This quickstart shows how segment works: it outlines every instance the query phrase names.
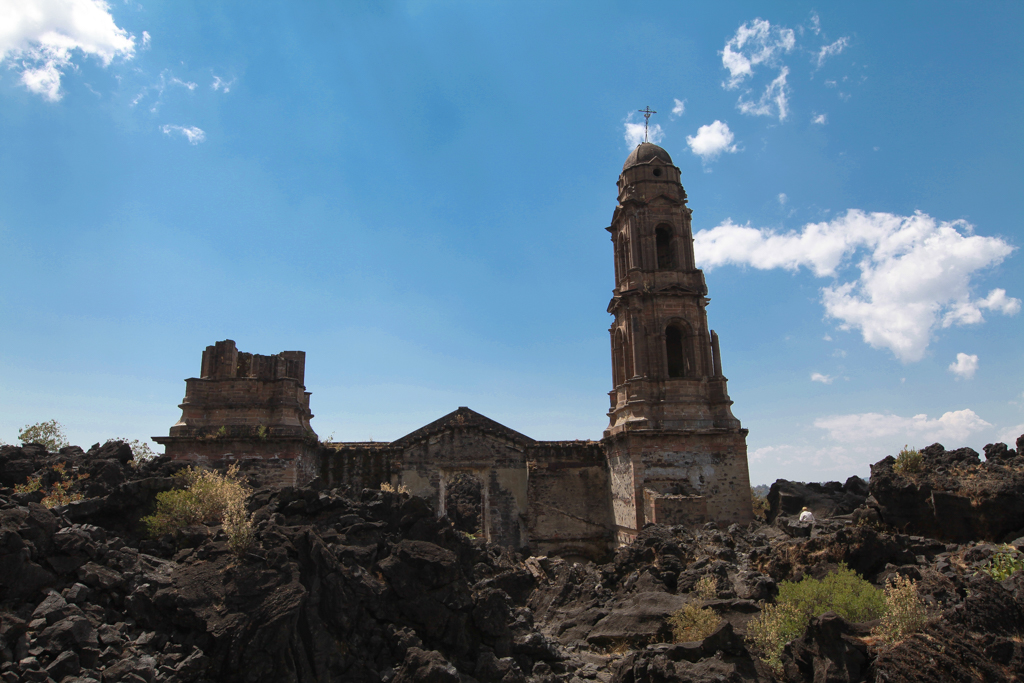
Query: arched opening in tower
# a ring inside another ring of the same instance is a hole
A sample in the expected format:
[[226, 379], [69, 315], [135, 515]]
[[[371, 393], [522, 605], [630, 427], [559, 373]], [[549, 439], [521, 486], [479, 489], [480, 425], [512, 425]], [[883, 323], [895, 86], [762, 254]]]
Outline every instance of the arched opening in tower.
[[453, 476], [447, 483], [445, 490], [445, 508], [447, 516], [457, 530], [470, 534], [476, 534], [483, 531], [483, 484], [479, 478], [468, 472], [461, 472]]
[[668, 376], [671, 378], [683, 377], [687, 376], [688, 372], [686, 355], [684, 347], [685, 335], [679, 326], [673, 324], [667, 327], [665, 335]]
[[625, 346], [621, 329], [616, 329], [614, 334], [613, 345], [613, 383], [616, 387], [622, 384], [626, 378], [625, 353]]
[[627, 254], [628, 248], [628, 241], [623, 234], [618, 241], [618, 247], [616, 251], [616, 260], [618, 267], [617, 279], [620, 281], [626, 277], [628, 266], [628, 258]]
[[657, 266], [658, 270], [669, 270], [675, 268], [675, 262], [674, 247], [671, 230], [669, 226], [660, 226], [655, 230], [656, 240]]

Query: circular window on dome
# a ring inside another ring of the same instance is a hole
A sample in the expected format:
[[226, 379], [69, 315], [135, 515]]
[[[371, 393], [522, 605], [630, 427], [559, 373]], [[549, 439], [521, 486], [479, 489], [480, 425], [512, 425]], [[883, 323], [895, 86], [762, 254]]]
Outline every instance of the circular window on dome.
[[660, 177], [662, 173], [662, 169], [658, 168], [654, 168], [653, 171], [653, 175], [656, 177]]

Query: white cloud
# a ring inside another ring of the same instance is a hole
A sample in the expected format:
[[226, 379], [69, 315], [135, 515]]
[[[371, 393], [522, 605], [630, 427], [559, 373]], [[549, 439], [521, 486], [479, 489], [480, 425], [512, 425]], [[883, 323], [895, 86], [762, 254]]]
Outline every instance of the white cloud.
[[813, 372], [810, 377], [811, 381], [824, 383], [825, 384], [832, 384], [835, 378], [831, 376], [822, 374], [817, 372]]
[[823, 336], [823, 340], [831, 342], [834, 339], [827, 333]]
[[685, 104], [686, 100], [674, 99], [674, 106], [671, 112], [672, 117], [676, 118], [682, 115], [685, 111]]
[[826, 124], [827, 120], [827, 114], [821, 114], [813, 113], [812, 123], [820, 125]]
[[98, 59], [107, 67], [115, 57], [130, 59], [134, 56], [136, 38], [115, 24], [109, 5], [101, 0], [23, 0], [0, 3], [0, 63], [5, 59], [18, 62], [10, 66], [20, 73], [22, 83], [31, 91], [51, 101], [59, 101], [62, 96], [60, 85], [64, 70], [74, 68], [72, 57], [74, 50]]
[[1020, 311], [1021, 303], [1019, 299], [1007, 297], [1004, 289], [992, 289], [985, 299], [971, 301], [967, 298], [957, 301], [953, 308], [943, 317], [943, 327], [948, 327], [955, 323], [959, 325], [970, 324], [976, 324], [984, 321], [981, 309], [986, 309], [1000, 312], [1006, 315], [1013, 315]]
[[787, 203], [788, 199], [787, 195], [784, 193], [779, 193], [778, 196], [778, 201], [780, 205], [784, 205]]
[[867, 413], [830, 416], [815, 420], [814, 426], [828, 431], [830, 438], [842, 442], [858, 442], [879, 439], [886, 439], [911, 443], [933, 442], [945, 439], [960, 442], [964, 440], [973, 432], [993, 426], [968, 409], [943, 413], [938, 419], [929, 419], [924, 413], [909, 418], [891, 414]]
[[[877, 348], [889, 348], [900, 361], [909, 362], [921, 360], [936, 328], [941, 324], [971, 324], [983, 322], [980, 311], [983, 307], [1009, 315], [1020, 311], [1020, 301], [1006, 296], [1005, 290], [992, 290], [985, 299], [972, 299], [971, 278], [977, 271], [998, 264], [1016, 249], [1001, 238], [974, 235], [970, 225], [962, 221], [940, 222], [921, 212], [908, 216], [851, 210], [831, 221], [806, 224], [802, 230], [784, 233], [733, 224], [730, 219], [712, 229], [700, 231], [694, 236], [698, 267], [709, 269], [726, 264], [747, 265], [760, 269], [796, 270], [803, 266], [819, 277], [833, 277], [838, 279], [821, 290], [827, 315], [840, 321], [840, 329], [860, 329], [865, 342]], [[859, 277], [846, 283], [838, 281], [840, 266], [849, 265], [857, 253]]]
[[738, 98], [737, 107], [741, 113], [759, 116], [771, 116], [777, 114], [780, 121], [784, 121], [788, 114], [788, 93], [787, 78], [789, 71], [788, 67], [782, 67], [779, 74], [772, 82], [768, 84], [758, 100], [754, 101], [744, 100], [742, 95]]
[[696, 136], [687, 136], [686, 140], [693, 153], [701, 157], [704, 162], [717, 158], [722, 152], [735, 153], [738, 149], [734, 142], [734, 135], [726, 123], [716, 120], [712, 124], [700, 126]]
[[151, 36], [147, 31], [143, 31], [142, 36], [142, 42], [141, 47], [144, 49], [148, 48], [151, 42]]
[[180, 133], [187, 138], [190, 144], [195, 145], [201, 142], [205, 141], [205, 132], [201, 129], [197, 127], [188, 127], [166, 124], [160, 127], [163, 133], [169, 135], [175, 132]]
[[811, 29], [816, 35], [820, 33], [820, 17], [816, 12], [812, 12], [810, 21], [811, 23]]
[[958, 378], [969, 379], [973, 378], [978, 367], [978, 355], [969, 355], [965, 353], [958, 353], [955, 361], [949, 365], [948, 370], [954, 373]]
[[1005, 443], [1011, 448], [1015, 448], [1016, 440], [1018, 438], [1022, 435], [1024, 435], [1024, 423], [1022, 423], [1003, 430], [997, 438], [996, 443]]
[[215, 91], [221, 91], [224, 93], [230, 92], [230, 87], [232, 86], [236, 79], [233, 78], [229, 81], [225, 81], [214, 74], [214, 79], [210, 87]]
[[[763, 64], [778, 70], [778, 75], [769, 83], [757, 101], [746, 99], [743, 93], [737, 100], [737, 107], [742, 113], [750, 115], [778, 115], [780, 122], [788, 115], [788, 93], [787, 78], [789, 71], [781, 62], [781, 56], [791, 51], [795, 45], [795, 34], [793, 30], [771, 25], [768, 21], [758, 18], [748, 24], [742, 24], [734, 36], [725, 45], [721, 53], [723, 67], [729, 70], [730, 78], [722, 85], [727, 89], [736, 89], [749, 78], [753, 77], [755, 67]], [[749, 89], [745, 94], [751, 94]]]
[[[636, 113], [631, 111], [624, 122], [625, 133], [624, 138], [628, 145], [632, 148], [644, 142], [645, 123], [635, 123]], [[649, 126], [647, 133], [648, 140], [656, 145], [661, 142], [664, 136], [664, 132], [659, 124], [654, 124]]]
[[194, 91], [198, 85], [194, 82], [184, 81], [176, 77], [172, 77], [170, 81], [171, 84], [180, 85], [186, 88], [190, 91]]
[[753, 75], [753, 68], [761, 64], [776, 66], [781, 55], [792, 50], [795, 45], [795, 35], [793, 30], [771, 25], [769, 21], [758, 18], [749, 24], [745, 23], [739, 28], [733, 38], [726, 43], [721, 54], [723, 65], [730, 73], [730, 81], [724, 86], [728, 89], [735, 89], [746, 79]]
[[828, 58], [839, 54], [849, 45], [849, 37], [841, 37], [832, 44], [821, 47], [816, 57], [816, 65], [819, 69]]

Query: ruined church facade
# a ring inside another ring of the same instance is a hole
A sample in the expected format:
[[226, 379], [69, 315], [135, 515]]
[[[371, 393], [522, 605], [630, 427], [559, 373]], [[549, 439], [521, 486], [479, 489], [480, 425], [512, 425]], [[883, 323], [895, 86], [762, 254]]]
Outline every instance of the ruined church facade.
[[[694, 260], [691, 215], [678, 170], [665, 150], [646, 141], [631, 152], [618, 179], [618, 202], [609, 227], [614, 263], [614, 289], [609, 305], [612, 378], [608, 427], [600, 441], [537, 441], [464, 407], [395, 441], [334, 443], [314, 449], [315, 435], [309, 427], [309, 395], [289, 363], [305, 356], [298, 352], [237, 358], [207, 363], [207, 356], [220, 359], [230, 342], [221, 342], [204, 353], [204, 377], [189, 380], [182, 418], [167, 437], [157, 437], [172, 457], [199, 459], [261, 458], [281, 463], [281, 483], [302, 484], [316, 476], [327, 487], [376, 488], [386, 482], [432, 501], [439, 515], [445, 515], [452, 483], [473, 478], [479, 498], [479, 533], [491, 541], [534, 552], [599, 557], [616, 545], [631, 541], [645, 524], [750, 523], [752, 516], [744, 430], [732, 413], [717, 336], [707, 325], [707, 285]], [[230, 454], [209, 434], [239, 434]]]

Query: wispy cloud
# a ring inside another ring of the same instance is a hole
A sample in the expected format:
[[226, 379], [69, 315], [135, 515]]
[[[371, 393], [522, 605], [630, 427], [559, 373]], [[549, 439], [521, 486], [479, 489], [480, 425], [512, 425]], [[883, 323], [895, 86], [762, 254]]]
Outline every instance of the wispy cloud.
[[722, 85], [727, 89], [736, 89], [747, 80], [754, 76], [755, 68], [762, 65], [778, 70], [778, 75], [766, 86], [758, 99], [748, 99], [745, 95], [752, 93], [749, 89], [739, 97], [736, 106], [742, 113], [750, 115], [777, 115], [781, 122], [788, 115], [788, 92], [787, 77], [790, 71], [781, 61], [782, 55], [792, 51], [796, 43], [794, 30], [773, 25], [766, 20], [758, 18], [751, 22], [742, 24], [734, 35], [725, 45], [721, 53], [723, 67], [729, 71], [729, 79]]
[[812, 123], [820, 125], [825, 125], [827, 122], [827, 114], [822, 114], [812, 113]]
[[956, 375], [958, 379], [972, 379], [977, 371], [978, 365], [978, 355], [969, 355], [965, 353], [958, 353], [955, 361], [949, 365], [948, 370]]
[[141, 48], [146, 49], [150, 46], [151, 40], [151, 36], [147, 31], [143, 31], [142, 35], [142, 39]]
[[780, 122], [785, 120], [788, 115], [788, 97], [789, 89], [787, 83], [789, 71], [788, 67], [782, 67], [779, 74], [765, 89], [758, 100], [747, 100], [741, 95], [737, 102], [737, 109], [744, 114], [760, 116], [770, 116], [777, 115]]
[[779, 193], [777, 198], [780, 205], [785, 206], [788, 201], [788, 196], [784, 193]]
[[174, 133], [178, 133], [184, 136], [190, 144], [195, 145], [205, 141], [206, 136], [203, 130], [194, 126], [188, 127], [176, 125], [166, 124], [161, 126], [161, 131], [168, 136]]
[[818, 382], [825, 384], [832, 384], [835, 378], [833, 376], [825, 375], [817, 372], [813, 372], [810, 377], [811, 381]]
[[685, 104], [686, 100], [674, 99], [674, 105], [671, 114], [672, 118], [677, 118], [685, 113]]
[[723, 65], [730, 73], [730, 80], [724, 85], [728, 89], [735, 89], [745, 80], [753, 75], [754, 67], [764, 64], [776, 66], [782, 54], [790, 52], [795, 47], [795, 35], [793, 30], [771, 25], [767, 20], [758, 18], [751, 22], [742, 24], [733, 37], [725, 45], [721, 54]]
[[125, 30], [117, 26], [106, 3], [101, 0], [64, 0], [60, 2], [41, 0], [20, 0], [12, 2], [5, 2], [0, 10], [0, 63], [6, 59], [18, 61], [9, 67], [20, 73], [22, 84], [29, 90], [54, 103], [62, 98], [61, 79], [66, 69], [74, 68], [73, 55], [75, 51], [97, 58], [106, 68], [115, 58], [132, 59], [135, 53], [135, 38]]
[[220, 91], [224, 93], [230, 92], [230, 87], [234, 84], [236, 79], [232, 78], [230, 81], [226, 81], [215, 75], [213, 75], [214, 79], [210, 87], [215, 91]]
[[[859, 329], [865, 342], [876, 348], [887, 348], [904, 363], [921, 360], [938, 326], [974, 324], [983, 322], [982, 309], [1013, 315], [1020, 310], [1020, 300], [1007, 296], [1005, 290], [994, 289], [982, 300], [972, 297], [972, 278], [978, 271], [1000, 263], [1016, 249], [1002, 238], [978, 236], [965, 221], [940, 222], [921, 212], [908, 216], [851, 210], [829, 222], [806, 224], [802, 230], [784, 233], [733, 224], [730, 220], [695, 235], [695, 251], [699, 267], [709, 269], [727, 264], [746, 265], [761, 269], [798, 269], [805, 266], [817, 277], [831, 277], [837, 280], [820, 291], [827, 315], [840, 321], [840, 329]], [[853, 280], [840, 281], [840, 267], [851, 265], [858, 252], [862, 256], [855, 262], [860, 275]]]
[[700, 126], [696, 136], [687, 136], [686, 140], [692, 152], [700, 157], [705, 162], [715, 159], [723, 152], [734, 153], [739, 150], [734, 142], [734, 135], [726, 123], [716, 120], [712, 124]]
[[842, 37], [832, 43], [821, 47], [815, 58], [816, 65], [819, 69], [828, 58], [839, 54], [849, 45], [849, 37]]

